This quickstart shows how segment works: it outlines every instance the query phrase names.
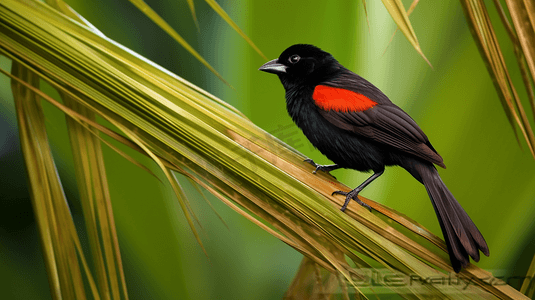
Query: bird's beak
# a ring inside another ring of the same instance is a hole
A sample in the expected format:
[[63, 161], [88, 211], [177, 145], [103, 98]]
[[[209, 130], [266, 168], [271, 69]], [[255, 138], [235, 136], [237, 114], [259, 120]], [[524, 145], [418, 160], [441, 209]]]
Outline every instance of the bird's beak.
[[278, 59], [274, 59], [266, 63], [259, 68], [260, 71], [276, 74], [286, 73], [286, 71], [287, 67], [285, 65], [278, 63]]

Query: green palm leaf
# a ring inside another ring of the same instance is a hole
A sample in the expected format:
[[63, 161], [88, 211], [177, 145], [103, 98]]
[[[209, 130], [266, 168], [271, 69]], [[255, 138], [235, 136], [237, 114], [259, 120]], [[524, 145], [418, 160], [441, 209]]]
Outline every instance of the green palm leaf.
[[[382, 0], [383, 4], [390, 14], [397, 25], [399, 30], [404, 34], [408, 41], [412, 44], [415, 49], [424, 59], [432, 68], [431, 64], [423, 53], [411, 23], [408, 17], [409, 13], [405, 9], [401, 0]], [[415, 6], [417, 2], [414, 2], [415, 4], [411, 6], [411, 8]]]
[[[518, 94], [511, 78], [509, 69], [506, 65], [495, 31], [489, 16], [484, 2], [479, 0], [462, 0], [461, 3], [467, 20], [474, 38], [493, 81], [503, 106], [504, 110], [518, 140], [516, 126], [518, 126], [527, 143], [531, 153], [535, 158], [535, 136]], [[502, 17], [502, 20], [509, 29], [510, 36], [515, 42], [523, 44], [530, 43], [535, 36], [525, 35], [521, 36], [517, 39], [516, 35], [512, 29], [507, 24], [506, 17], [498, 2], [498, 10]], [[530, 56], [530, 51], [521, 53], [519, 48], [516, 49], [517, 58], [522, 70], [524, 62], [523, 63], [524, 55], [528, 62], [534, 58]], [[524, 82], [529, 94], [533, 94], [533, 88], [531, 84], [526, 71], [524, 69], [523, 74]], [[531, 69], [531, 78], [535, 74]], [[532, 109], [533, 107], [533, 95], [532, 96]], [[513, 11], [513, 13], [518, 13], [518, 11]]]

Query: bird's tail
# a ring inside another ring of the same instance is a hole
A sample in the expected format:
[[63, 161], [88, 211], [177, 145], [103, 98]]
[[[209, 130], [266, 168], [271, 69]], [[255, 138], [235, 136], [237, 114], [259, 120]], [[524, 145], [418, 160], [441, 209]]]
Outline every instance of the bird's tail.
[[423, 183], [428, 193], [431, 200], [441, 228], [448, 250], [452, 266], [455, 272], [459, 272], [462, 267], [466, 267], [469, 263], [469, 255], [476, 262], [480, 260], [479, 250], [489, 257], [489, 250], [485, 240], [476, 226], [442, 181], [435, 167], [432, 164], [414, 160], [403, 165], [416, 179]]

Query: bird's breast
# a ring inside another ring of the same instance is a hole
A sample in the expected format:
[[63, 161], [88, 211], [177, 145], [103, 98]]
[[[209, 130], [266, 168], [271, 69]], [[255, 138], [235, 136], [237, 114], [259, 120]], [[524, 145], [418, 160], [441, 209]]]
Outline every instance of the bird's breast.
[[373, 143], [364, 138], [350, 132], [342, 130], [329, 122], [320, 114], [319, 109], [315, 104], [311, 92], [307, 94], [291, 93], [287, 95], [287, 106], [288, 112], [296, 124], [311, 143], [316, 148], [329, 159], [335, 163], [344, 167], [364, 171], [375, 169], [383, 164], [382, 159], [382, 151]]

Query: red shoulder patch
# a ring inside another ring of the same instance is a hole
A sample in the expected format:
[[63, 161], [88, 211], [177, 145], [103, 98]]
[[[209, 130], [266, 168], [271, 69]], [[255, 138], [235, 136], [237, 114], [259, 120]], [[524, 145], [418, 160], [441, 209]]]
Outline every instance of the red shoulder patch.
[[319, 85], [315, 87], [312, 97], [317, 106], [325, 110], [332, 110], [341, 112], [356, 111], [364, 111], [378, 104], [364, 95], [355, 92], [340, 88], [331, 87], [323, 85]]

